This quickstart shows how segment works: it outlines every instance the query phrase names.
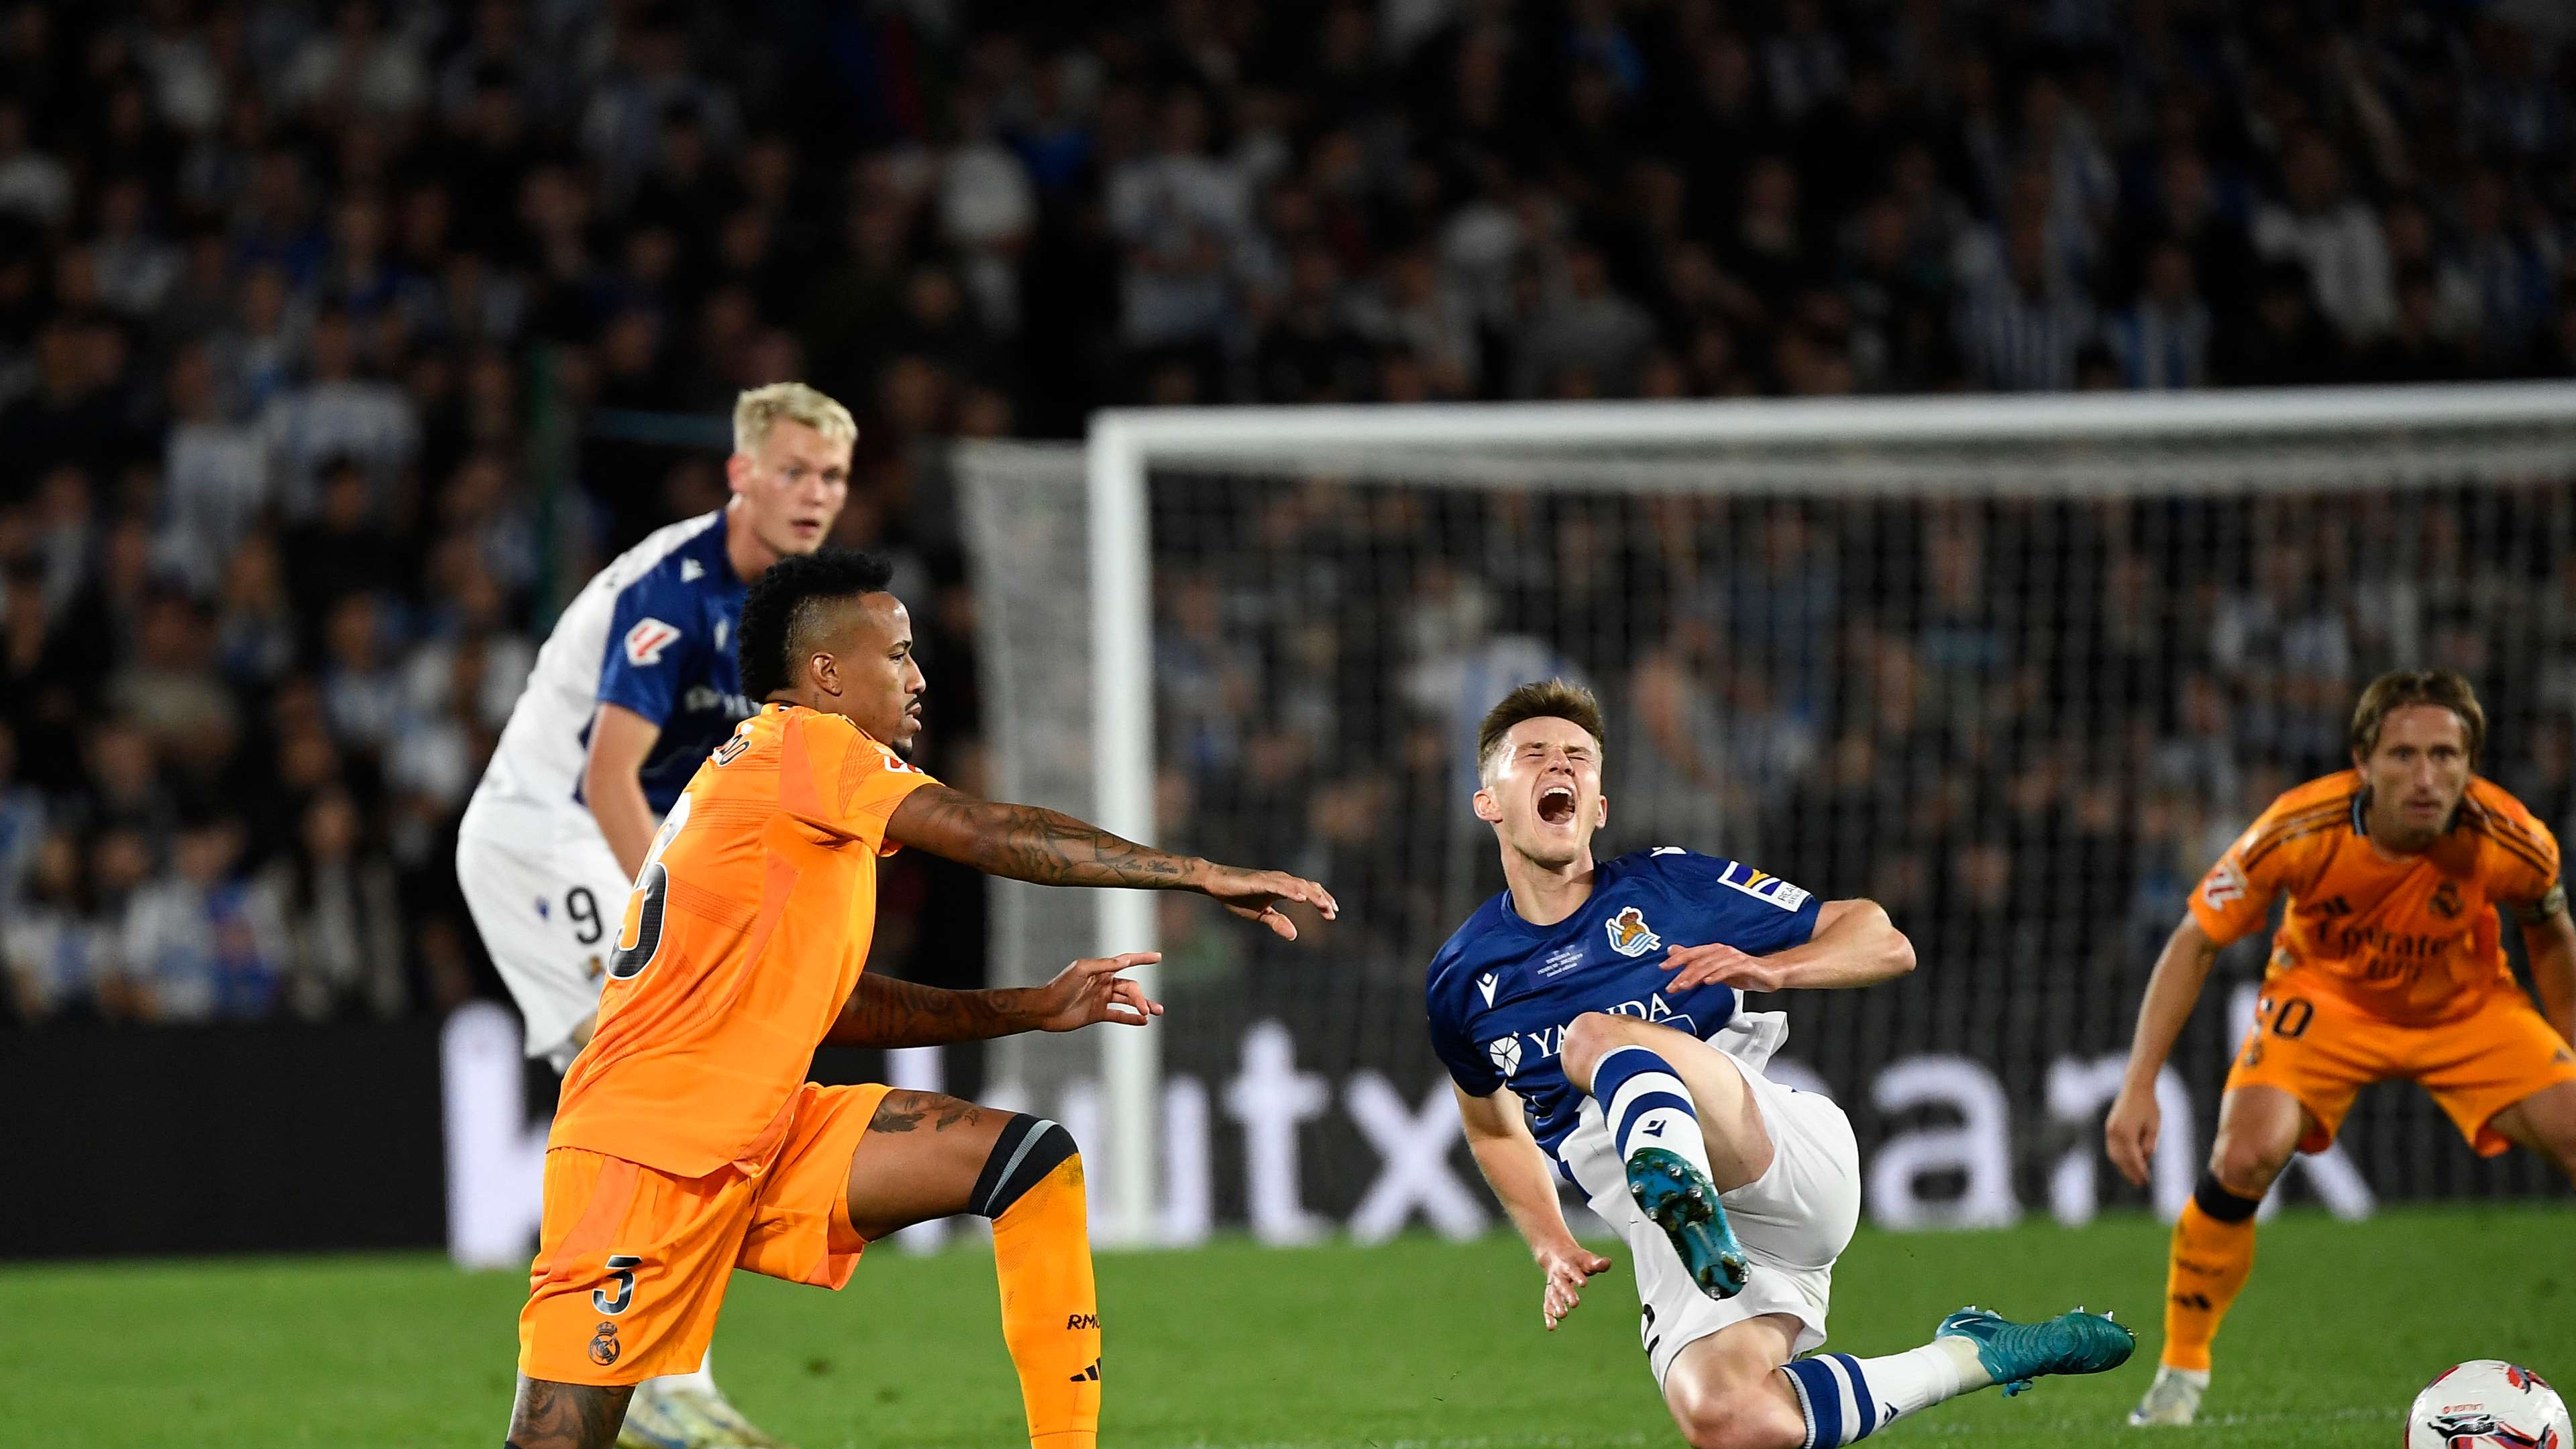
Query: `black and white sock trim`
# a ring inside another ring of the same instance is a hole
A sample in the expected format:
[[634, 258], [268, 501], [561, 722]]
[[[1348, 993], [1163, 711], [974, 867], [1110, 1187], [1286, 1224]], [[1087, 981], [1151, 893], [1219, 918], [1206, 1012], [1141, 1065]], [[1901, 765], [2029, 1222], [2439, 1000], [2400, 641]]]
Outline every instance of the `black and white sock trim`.
[[1076, 1155], [1078, 1149], [1069, 1132], [1053, 1121], [1028, 1114], [1013, 1114], [995, 1143], [991, 1153], [970, 1194], [968, 1212], [996, 1219], [1065, 1160]]

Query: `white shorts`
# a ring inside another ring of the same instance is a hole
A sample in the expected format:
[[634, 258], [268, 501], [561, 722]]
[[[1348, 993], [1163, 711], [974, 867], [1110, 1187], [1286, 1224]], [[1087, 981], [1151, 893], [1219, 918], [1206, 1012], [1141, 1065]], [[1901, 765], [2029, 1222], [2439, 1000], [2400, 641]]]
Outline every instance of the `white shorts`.
[[1861, 1177], [1855, 1136], [1845, 1112], [1828, 1098], [1772, 1083], [1757, 1066], [1677, 1032], [1672, 1045], [1656, 1042], [1658, 1052], [1699, 1050], [1723, 1058], [1745, 1078], [1773, 1147], [1773, 1161], [1761, 1178], [1720, 1195], [1733, 1231], [1751, 1263], [1745, 1290], [1724, 1301], [1709, 1298], [1689, 1276], [1665, 1233], [1636, 1208], [1598, 1102], [1585, 1098], [1577, 1126], [1559, 1149], [1596, 1213], [1626, 1240], [1641, 1303], [1641, 1337], [1659, 1387], [1684, 1347], [1734, 1324], [1767, 1314], [1788, 1314], [1801, 1322], [1792, 1356], [1823, 1344], [1833, 1265], [1852, 1237], [1860, 1213]]
[[483, 943], [524, 1018], [526, 1054], [565, 1070], [578, 1049], [573, 1032], [596, 1013], [606, 968], [630, 890], [630, 882], [586, 809], [549, 808], [477, 799], [470, 804], [460, 825], [456, 859], [458, 881]]

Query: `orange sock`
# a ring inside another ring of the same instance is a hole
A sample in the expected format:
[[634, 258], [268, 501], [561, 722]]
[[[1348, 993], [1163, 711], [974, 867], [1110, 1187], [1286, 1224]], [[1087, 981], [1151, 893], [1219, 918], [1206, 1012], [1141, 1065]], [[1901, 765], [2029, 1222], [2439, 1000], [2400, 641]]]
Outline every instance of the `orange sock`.
[[994, 1215], [993, 1233], [1004, 1337], [1019, 1376], [1033, 1449], [1096, 1449], [1101, 1392], [1101, 1341], [1094, 1274], [1087, 1233], [1087, 1206], [1081, 1157], [1066, 1155]]
[[2211, 1344], [2222, 1320], [2249, 1277], [2255, 1250], [2254, 1214], [2260, 1200], [2240, 1197], [2221, 1187], [2213, 1177], [2204, 1175], [2192, 1201], [2186, 1204], [2171, 1236], [2163, 1366], [2206, 1373], [2211, 1368]]

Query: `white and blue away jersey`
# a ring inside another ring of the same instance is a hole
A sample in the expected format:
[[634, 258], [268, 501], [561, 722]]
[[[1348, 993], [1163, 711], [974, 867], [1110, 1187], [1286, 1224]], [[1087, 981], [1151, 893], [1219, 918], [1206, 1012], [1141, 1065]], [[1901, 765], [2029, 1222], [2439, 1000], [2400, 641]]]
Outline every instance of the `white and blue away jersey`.
[[753, 708], [741, 693], [734, 638], [746, 589], [726, 555], [727, 516], [720, 510], [659, 529], [600, 571], [569, 604], [537, 656], [527, 684], [496, 746], [477, 798], [578, 809], [590, 727], [599, 702], [616, 703], [659, 725], [661, 732], [639, 773], [646, 799], [656, 812], [667, 811], [703, 760]]
[[1711, 1039], [1735, 1018], [1740, 1001], [1734, 988], [1715, 983], [1676, 993], [1660, 963], [1672, 947], [1724, 943], [1757, 957], [1805, 943], [1813, 933], [1820, 903], [1805, 890], [1740, 863], [1664, 846], [1598, 864], [1591, 896], [1575, 914], [1552, 926], [1534, 926], [1517, 915], [1507, 891], [1486, 902], [1434, 956], [1426, 987], [1431, 1042], [1456, 1083], [1471, 1096], [1484, 1097], [1508, 1085], [1521, 1100], [1534, 1136], [1553, 1157], [1575, 1125], [1582, 1096], [1564, 1077], [1559, 1054], [1566, 1028], [1586, 1011], [1625, 1014]]

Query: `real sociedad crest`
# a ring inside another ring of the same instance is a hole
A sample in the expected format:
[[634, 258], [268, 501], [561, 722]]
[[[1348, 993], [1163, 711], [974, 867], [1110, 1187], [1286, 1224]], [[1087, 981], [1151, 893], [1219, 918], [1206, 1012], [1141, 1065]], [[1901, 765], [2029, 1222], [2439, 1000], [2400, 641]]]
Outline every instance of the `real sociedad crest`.
[[1624, 908], [1604, 924], [1612, 948], [1623, 956], [1635, 958], [1660, 947], [1663, 943], [1661, 938], [1648, 927], [1639, 908], [1633, 905]]

